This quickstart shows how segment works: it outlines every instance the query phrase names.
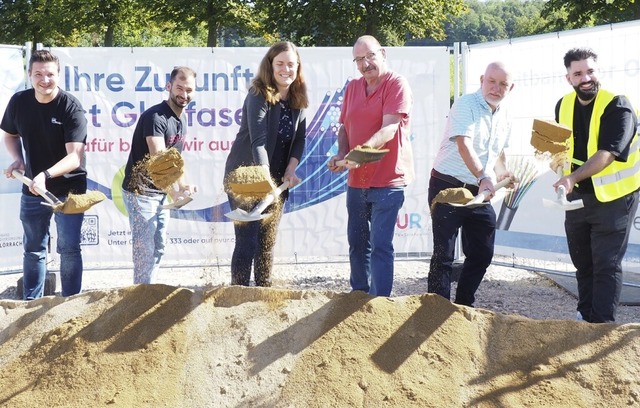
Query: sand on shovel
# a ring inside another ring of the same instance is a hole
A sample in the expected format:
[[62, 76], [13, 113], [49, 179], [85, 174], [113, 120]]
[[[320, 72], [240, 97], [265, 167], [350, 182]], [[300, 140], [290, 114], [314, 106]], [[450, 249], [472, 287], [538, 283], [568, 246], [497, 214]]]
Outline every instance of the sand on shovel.
[[228, 173], [225, 182], [225, 191], [240, 199], [244, 197], [251, 199], [255, 199], [257, 197], [262, 198], [277, 187], [275, 182], [271, 177], [267, 176], [266, 171], [263, 166], [257, 165], [255, 166], [242, 166]]
[[74, 194], [70, 193], [64, 203], [53, 207], [54, 211], [60, 212], [66, 214], [75, 214], [84, 213], [94, 205], [99, 203], [106, 198], [105, 194], [99, 191], [88, 191], [87, 193], [81, 194]]
[[536, 150], [540, 154], [548, 153], [553, 156], [560, 153], [566, 153], [569, 148], [568, 142], [569, 138], [572, 134], [572, 130], [565, 126], [549, 120], [534, 119], [532, 129], [531, 144]]
[[474, 195], [466, 188], [449, 188], [440, 191], [433, 200], [430, 208], [432, 212], [436, 203], [443, 203], [448, 204], [452, 203], [457, 204], [465, 204], [469, 202], [474, 199]]

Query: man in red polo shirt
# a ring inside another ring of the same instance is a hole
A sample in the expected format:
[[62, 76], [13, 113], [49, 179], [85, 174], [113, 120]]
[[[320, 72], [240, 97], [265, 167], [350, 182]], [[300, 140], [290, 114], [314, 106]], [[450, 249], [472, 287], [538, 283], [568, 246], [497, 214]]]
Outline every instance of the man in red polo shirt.
[[353, 46], [353, 56], [362, 77], [349, 82], [345, 92], [340, 119], [341, 126], [338, 135], [338, 153], [328, 163], [330, 170], [335, 172], [344, 171], [346, 167], [336, 165], [350, 150], [359, 145], [390, 150], [380, 161], [349, 168], [347, 198], [349, 252], [351, 272], [350, 281], [352, 290], [360, 290], [376, 296], [389, 296], [392, 289], [394, 268], [393, 263], [394, 256], [393, 239], [397, 215], [404, 202], [404, 188], [414, 179], [413, 156], [410, 140], [410, 113], [412, 105], [412, 94], [406, 79], [388, 69], [386, 63], [386, 51], [373, 36], [361, 36]]

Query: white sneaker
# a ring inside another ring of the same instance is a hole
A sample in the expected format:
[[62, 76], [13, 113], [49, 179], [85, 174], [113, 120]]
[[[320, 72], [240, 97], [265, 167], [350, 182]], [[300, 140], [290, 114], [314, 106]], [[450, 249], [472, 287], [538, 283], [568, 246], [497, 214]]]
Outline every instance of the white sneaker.
[[582, 314], [578, 311], [576, 315], [576, 321], [584, 321]]

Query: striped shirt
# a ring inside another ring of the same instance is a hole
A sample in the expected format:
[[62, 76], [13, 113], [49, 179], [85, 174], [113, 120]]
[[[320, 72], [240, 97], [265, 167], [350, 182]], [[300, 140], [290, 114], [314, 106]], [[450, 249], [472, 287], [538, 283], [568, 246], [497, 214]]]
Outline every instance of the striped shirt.
[[459, 153], [455, 140], [457, 136], [473, 138], [473, 147], [481, 163], [486, 174], [492, 177], [495, 183], [496, 177], [494, 171], [494, 167], [502, 150], [509, 146], [509, 141], [511, 137], [512, 125], [511, 118], [506, 108], [500, 105], [493, 114], [483, 96], [480, 88], [477, 92], [459, 97], [451, 108], [440, 147], [434, 162], [434, 167], [438, 172], [452, 176], [464, 183], [477, 185], [477, 179], [468, 169]]

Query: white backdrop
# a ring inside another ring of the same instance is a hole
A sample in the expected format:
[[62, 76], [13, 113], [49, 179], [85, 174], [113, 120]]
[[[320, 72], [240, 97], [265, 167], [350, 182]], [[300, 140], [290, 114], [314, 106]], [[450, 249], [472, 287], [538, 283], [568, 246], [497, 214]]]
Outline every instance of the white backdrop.
[[[184, 151], [189, 178], [201, 187], [194, 203], [172, 214], [165, 265], [208, 265], [230, 257], [233, 246], [233, 228], [223, 215], [228, 210], [222, 187], [222, 168], [239, 123], [238, 111], [266, 48], [173, 49], [167, 48], [56, 48], [63, 66], [61, 86], [81, 98], [89, 119], [88, 164], [91, 187], [101, 189], [110, 198], [87, 212], [83, 250], [88, 268], [130, 265], [129, 229], [119, 193], [120, 171], [127, 158], [128, 145], [138, 114], [147, 107], [166, 98], [165, 77], [174, 65], [189, 65], [197, 70], [199, 91], [189, 109], [188, 147]], [[497, 59], [506, 62], [515, 74], [515, 88], [507, 101], [516, 114], [516, 138], [508, 152], [511, 166], [531, 181], [511, 195], [500, 195], [492, 202], [499, 217], [496, 254], [568, 262], [562, 211], [542, 207], [542, 199], [555, 197], [551, 186], [555, 178], [545, 161], [536, 158], [529, 143], [532, 118], [552, 118], [556, 101], [571, 89], [565, 80], [562, 56], [573, 46], [590, 46], [598, 53], [602, 73], [600, 78], [605, 88], [629, 96], [636, 107], [640, 107], [640, 50], [635, 45], [640, 35], [639, 21], [463, 47], [463, 92], [475, 92], [486, 64]], [[346, 215], [344, 200], [344, 179], [327, 173], [325, 163], [332, 151], [343, 88], [348, 80], [359, 75], [352, 61], [351, 48], [301, 48], [305, 75], [309, 85], [311, 105], [308, 111], [308, 143], [300, 174], [306, 182], [294, 189], [279, 231], [276, 254], [279, 259], [315, 256], [347, 256]], [[443, 47], [388, 48], [390, 67], [408, 78], [414, 94], [413, 135], [417, 178], [407, 191], [407, 199], [399, 215], [394, 243], [397, 254], [424, 255], [432, 251], [430, 223], [426, 200], [428, 175], [441, 137], [449, 107], [450, 78], [449, 50]], [[22, 230], [18, 220], [19, 184], [0, 177], [0, 209], [3, 215], [0, 232], [0, 270], [20, 270]], [[0, 46], [1, 59], [8, 62], [0, 67], [0, 111], [14, 91], [24, 87], [24, 70], [20, 47]], [[625, 263], [628, 270], [640, 271], [640, 218], [633, 229]], [[10, 160], [0, 148], [0, 166], [6, 166]], [[55, 241], [51, 261], [56, 264]]]
[[[61, 87], [77, 96], [83, 104], [89, 121], [87, 154], [90, 188], [102, 190], [109, 199], [86, 212], [83, 251], [87, 268], [129, 264], [131, 257], [130, 230], [120, 194], [121, 170], [127, 159], [130, 139], [138, 116], [146, 108], [167, 98], [164, 88], [167, 76], [175, 65], [189, 65], [198, 72], [197, 82], [198, 90], [187, 110], [189, 125], [184, 153], [189, 181], [199, 185], [199, 192], [193, 202], [179, 211], [172, 211], [165, 265], [195, 265], [210, 264], [230, 257], [234, 240], [232, 224], [223, 215], [228, 209], [222, 183], [223, 170], [228, 150], [239, 127], [242, 104], [250, 82], [267, 48], [56, 48], [51, 50], [61, 59]], [[276, 257], [334, 256], [347, 254], [344, 194], [344, 176], [337, 177], [326, 170], [326, 162], [333, 151], [343, 89], [348, 80], [359, 75], [353, 62], [350, 48], [309, 48], [300, 50], [311, 102], [308, 112], [307, 147], [299, 174], [305, 181], [293, 190], [280, 227], [276, 250]], [[407, 189], [407, 199], [398, 219], [395, 241], [396, 251], [404, 253], [424, 253], [429, 250], [430, 226], [426, 200], [430, 154], [436, 147], [448, 109], [449, 93], [449, 53], [445, 47], [387, 48], [390, 68], [408, 77], [414, 96], [412, 138], [416, 159], [417, 181]], [[12, 225], [5, 239], [20, 244], [21, 228], [16, 224], [20, 185], [15, 181], [4, 181], [11, 184], [3, 196], [4, 215], [3, 224], [11, 219]], [[14, 269], [21, 264], [21, 246], [0, 249], [3, 268]], [[53, 241], [52, 262], [56, 262], [55, 245]], [[1, 165], [8, 165], [6, 157]]]
[[[562, 59], [568, 50], [575, 47], [591, 47], [598, 55], [598, 60], [601, 71], [599, 78], [604, 88], [616, 93], [628, 96], [636, 109], [640, 109], [640, 49], [637, 44], [640, 33], [640, 21], [631, 22], [529, 37], [469, 46], [465, 54], [465, 83], [467, 91], [478, 89], [480, 76], [489, 62], [496, 60], [503, 60], [514, 73], [515, 85], [508, 101], [516, 116], [517, 136], [508, 153], [520, 161], [514, 162], [516, 168], [524, 168], [524, 163], [539, 169], [539, 178], [526, 190], [517, 192], [520, 205], [505, 209], [504, 201], [498, 199], [494, 204], [497, 214], [502, 210], [504, 220], [508, 216], [512, 217], [510, 227], [498, 230], [496, 253], [563, 261], [569, 262], [563, 223], [564, 211], [544, 208], [542, 204], [542, 197], [554, 199], [552, 184], [557, 178], [548, 166], [548, 162], [535, 157], [533, 149], [530, 144], [532, 122], [534, 118], [553, 119], [555, 105], [562, 96], [572, 90], [565, 77], [566, 70]], [[636, 217], [625, 261], [627, 270], [640, 271], [640, 218]]]

